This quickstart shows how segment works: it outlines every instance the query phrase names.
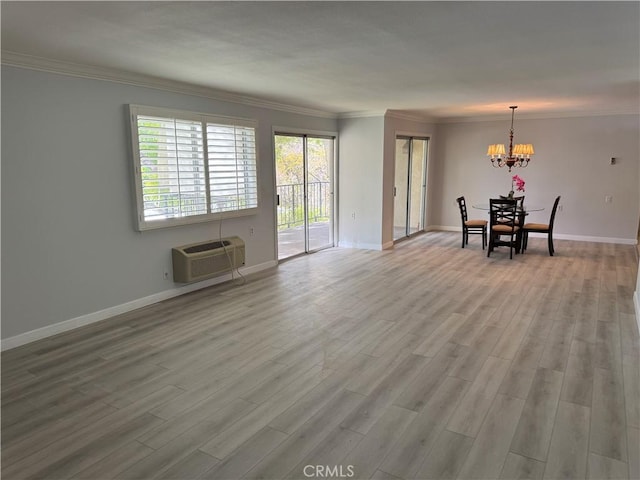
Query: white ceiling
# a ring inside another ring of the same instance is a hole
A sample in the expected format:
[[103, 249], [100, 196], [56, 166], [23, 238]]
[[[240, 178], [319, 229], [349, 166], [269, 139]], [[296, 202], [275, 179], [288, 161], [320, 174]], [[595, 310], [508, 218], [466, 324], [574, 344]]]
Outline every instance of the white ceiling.
[[201, 2], [1, 2], [3, 63], [27, 55], [67, 63], [93, 66], [161, 78], [330, 113], [402, 111], [438, 118], [509, 114], [508, 105], [519, 105], [518, 115], [544, 115], [640, 112], [640, 2]]

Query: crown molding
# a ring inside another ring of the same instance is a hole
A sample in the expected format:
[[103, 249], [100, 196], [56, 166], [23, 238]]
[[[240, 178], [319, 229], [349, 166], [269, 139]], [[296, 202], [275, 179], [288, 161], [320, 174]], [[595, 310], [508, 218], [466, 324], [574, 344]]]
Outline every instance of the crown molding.
[[405, 120], [422, 123], [436, 123], [436, 119], [434, 117], [424, 116], [410, 112], [399, 110], [377, 110], [373, 111], [367, 111], [345, 112], [338, 114], [338, 119], [360, 118], [377, 117], [384, 117]]
[[82, 78], [106, 81], [135, 86], [144, 87], [184, 94], [197, 96], [220, 101], [235, 103], [256, 107], [315, 117], [328, 118], [339, 118], [336, 113], [281, 103], [196, 85], [184, 82], [175, 81], [147, 75], [134, 73], [115, 69], [69, 62], [28, 55], [7, 51], [2, 51], [0, 61], [4, 65]]
[[431, 116], [423, 115], [417, 113], [400, 110], [387, 110], [386, 115], [388, 117], [404, 120], [422, 123], [437, 123], [437, 118]]
[[[571, 111], [559, 112], [518, 114], [517, 120], [541, 120], [552, 119], [589, 117], [606, 116], [634, 115], [636, 116], [640, 115], [640, 108], [628, 108], [596, 110], [586, 111]], [[500, 121], [509, 120], [512, 116], [500, 114], [500, 115], [471, 116], [465, 117], [441, 117], [437, 119], [436, 123], [446, 124], [461, 123], [484, 122]]]
[[365, 111], [343, 112], [338, 114], [337, 118], [340, 119], [358, 118], [375, 117], [384, 117], [386, 113], [386, 110], [381, 110], [379, 111]]

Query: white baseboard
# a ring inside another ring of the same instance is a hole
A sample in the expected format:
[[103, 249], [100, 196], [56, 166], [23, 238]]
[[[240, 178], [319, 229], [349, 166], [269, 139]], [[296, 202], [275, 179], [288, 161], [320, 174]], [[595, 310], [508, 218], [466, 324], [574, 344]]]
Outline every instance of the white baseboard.
[[[364, 249], [367, 250], [375, 250], [379, 251], [384, 249], [384, 245], [380, 244], [374, 244], [354, 242], [350, 242], [340, 241], [338, 244], [339, 247], [344, 248]], [[393, 243], [390, 244], [393, 245]]]
[[[574, 235], [560, 234], [554, 232], [553, 237], [555, 241], [555, 239], [564, 240], [570, 240], [587, 242], [606, 243], [620, 244], [635, 245], [637, 244], [637, 238], [626, 238], [606, 237], [590, 236]], [[535, 236], [546, 237], [546, 235], [544, 234], [531, 233], [530, 236], [534, 237]]]
[[[228, 281], [232, 279], [231, 273], [190, 284], [177, 287], [157, 293], [122, 304], [54, 324], [1, 340], [1, 350], [4, 351], [55, 335], [64, 332], [100, 321], [140, 308], [181, 295]], [[247, 275], [278, 266], [275, 260], [256, 265], [239, 269], [241, 275]]]
[[[568, 240], [588, 242], [605, 243], [636, 245], [639, 241], [635, 238], [627, 238], [605, 237], [594, 236], [574, 235], [563, 234], [554, 232], [553, 238], [559, 240]], [[461, 226], [447, 226], [431, 225], [424, 230], [429, 231], [450, 231], [461, 232]], [[542, 237], [546, 238], [546, 234], [534, 233], [530, 233], [530, 237]]]

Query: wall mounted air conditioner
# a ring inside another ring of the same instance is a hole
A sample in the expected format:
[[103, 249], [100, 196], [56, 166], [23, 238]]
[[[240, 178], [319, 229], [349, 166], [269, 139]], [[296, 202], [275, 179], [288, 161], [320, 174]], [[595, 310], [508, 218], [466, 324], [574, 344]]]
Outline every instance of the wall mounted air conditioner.
[[211, 240], [172, 248], [173, 276], [174, 282], [188, 283], [206, 279], [231, 271], [245, 264], [245, 244], [241, 238], [235, 236], [216, 240]]

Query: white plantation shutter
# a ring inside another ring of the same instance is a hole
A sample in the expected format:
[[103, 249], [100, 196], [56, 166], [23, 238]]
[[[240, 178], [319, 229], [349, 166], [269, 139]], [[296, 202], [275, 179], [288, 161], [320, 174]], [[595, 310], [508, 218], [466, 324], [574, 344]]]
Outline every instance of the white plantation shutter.
[[218, 124], [207, 124], [207, 138], [211, 207], [213, 212], [219, 212], [237, 209], [257, 207], [257, 179], [255, 143], [255, 128]]
[[257, 210], [257, 167], [255, 137], [255, 128], [250, 121], [238, 119], [222, 119], [211, 116], [138, 106], [130, 106], [132, 121], [138, 215], [138, 226], [140, 230], [204, 221], [230, 216], [254, 214]]

